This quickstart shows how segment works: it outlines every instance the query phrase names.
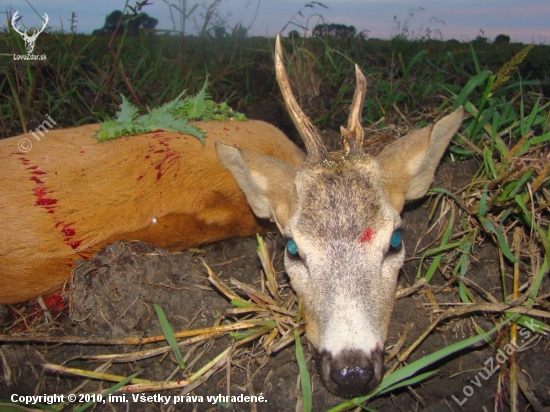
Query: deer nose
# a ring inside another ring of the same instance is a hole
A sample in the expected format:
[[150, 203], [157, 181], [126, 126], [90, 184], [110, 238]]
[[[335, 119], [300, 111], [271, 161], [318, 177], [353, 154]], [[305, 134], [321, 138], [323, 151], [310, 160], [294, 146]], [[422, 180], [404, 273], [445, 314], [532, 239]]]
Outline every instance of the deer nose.
[[365, 395], [372, 391], [381, 382], [383, 371], [383, 355], [382, 351], [376, 350], [368, 356], [364, 351], [357, 350], [345, 350], [333, 357], [328, 351], [321, 354], [321, 375], [327, 388], [342, 397], [355, 397]]
[[363, 394], [374, 376], [374, 368], [372, 364], [367, 365], [350, 367], [347, 366], [343, 367], [335, 367], [331, 368], [330, 377], [342, 390], [351, 394]]

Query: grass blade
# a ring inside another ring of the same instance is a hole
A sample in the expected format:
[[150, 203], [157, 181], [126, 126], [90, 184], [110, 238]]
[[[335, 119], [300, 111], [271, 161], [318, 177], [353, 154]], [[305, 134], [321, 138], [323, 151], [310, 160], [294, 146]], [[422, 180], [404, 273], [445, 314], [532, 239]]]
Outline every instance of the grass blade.
[[303, 411], [306, 412], [311, 412], [312, 408], [312, 396], [310, 378], [301, 343], [298, 331], [294, 331], [295, 342], [296, 348], [296, 357], [299, 369], [301, 386], [302, 391]]
[[173, 352], [180, 369], [185, 369], [183, 358], [172, 328], [164, 312], [160, 306], [156, 304], [152, 304], [155, 310], [161, 326], [164, 335]]

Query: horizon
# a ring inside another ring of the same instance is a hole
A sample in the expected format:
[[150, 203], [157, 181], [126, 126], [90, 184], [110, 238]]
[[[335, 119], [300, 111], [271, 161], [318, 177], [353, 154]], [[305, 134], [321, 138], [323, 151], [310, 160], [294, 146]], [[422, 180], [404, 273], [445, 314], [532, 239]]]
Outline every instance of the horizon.
[[[389, 39], [403, 33], [403, 26], [408, 26], [407, 37], [412, 40], [428, 37], [445, 40], [471, 41], [482, 35], [492, 42], [498, 34], [510, 35], [511, 42], [546, 44], [550, 39], [550, 29], [547, 23], [550, 19], [550, 3], [546, 0], [526, 0], [527, 6], [517, 5], [514, 0], [463, 0], [460, 5], [444, 3], [433, 0], [394, 0], [390, 1], [374, 0], [338, 0], [306, 3], [313, 6], [308, 8], [303, 1], [283, 0], [277, 2], [246, 0], [221, 0], [215, 18], [224, 22], [228, 32], [239, 23], [248, 29], [249, 37], [259, 36], [272, 37], [282, 31], [286, 36], [290, 30], [296, 30], [302, 35], [309, 34], [317, 23], [331, 23], [355, 26], [357, 33], [365, 33], [367, 38]], [[43, 0], [31, 2], [7, 0], [2, 27], [6, 27], [8, 16], [19, 10], [21, 29], [37, 27], [41, 24], [40, 17], [47, 13], [49, 17], [48, 28], [55, 30], [70, 31], [70, 13], [76, 12], [76, 33], [90, 34], [104, 25], [106, 16], [115, 10], [122, 10], [125, 1], [96, 0], [93, 4], [62, 0], [52, 4]], [[160, 31], [180, 31], [178, 16], [170, 17], [170, 10], [166, 2], [158, 2], [145, 6], [141, 11], [159, 20], [156, 29]], [[198, 34], [198, 28], [202, 23], [205, 10], [200, 5], [186, 22], [186, 34]]]

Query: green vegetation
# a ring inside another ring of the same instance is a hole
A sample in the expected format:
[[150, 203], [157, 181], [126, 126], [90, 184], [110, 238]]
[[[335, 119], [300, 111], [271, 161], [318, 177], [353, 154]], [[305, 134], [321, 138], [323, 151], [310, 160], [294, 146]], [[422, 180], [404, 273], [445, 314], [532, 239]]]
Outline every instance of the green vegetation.
[[194, 125], [187, 123], [191, 120], [201, 120], [205, 121], [216, 120], [227, 120], [231, 119], [246, 120], [244, 115], [232, 111], [226, 103], [218, 104], [212, 101], [206, 91], [209, 82], [205, 81], [203, 88], [197, 95], [184, 97], [186, 93], [182, 92], [176, 99], [150, 111], [149, 113], [138, 116], [139, 109], [122, 96], [122, 103], [115, 119], [102, 122], [96, 134], [98, 141], [103, 141], [120, 137], [151, 132], [156, 130], [175, 131], [192, 135], [204, 142], [204, 132]]
[[[516, 338], [518, 325], [535, 325], [538, 332], [550, 331], [548, 324], [539, 320], [549, 317], [546, 294], [541, 302], [541, 283], [550, 266], [549, 214], [550, 202], [550, 168], [548, 158], [548, 143], [550, 139], [550, 46], [510, 44], [508, 35], [500, 35], [492, 45], [482, 36], [470, 44], [456, 41], [410, 40], [405, 33], [388, 40], [328, 35], [309, 38], [294, 30], [284, 44], [290, 60], [289, 73], [293, 87], [314, 123], [322, 127], [337, 128], [347, 119], [346, 110], [354, 90], [353, 63], [358, 63], [368, 78], [368, 92], [363, 113], [364, 124], [368, 131], [378, 131], [390, 124], [401, 130], [424, 125], [443, 112], [463, 105], [467, 114], [459, 137], [450, 148], [449, 159], [477, 159], [480, 165], [471, 182], [455, 194], [440, 188], [432, 189], [434, 210], [440, 210], [440, 216], [434, 218], [434, 227], [440, 227], [437, 244], [421, 253], [417, 278], [429, 284], [438, 271], [452, 284], [456, 285], [457, 301], [469, 305], [443, 312], [423, 337], [444, 320], [460, 316], [475, 324], [480, 339], [489, 336], [483, 331], [518, 313], [522, 315], [501, 328], [500, 346]], [[26, 61], [3, 58], [0, 69], [0, 130], [3, 138], [35, 128], [48, 113], [61, 127], [107, 120], [120, 104], [117, 95], [131, 96], [132, 106], [126, 101], [117, 120], [136, 119], [137, 108], [157, 107], [180, 98], [182, 90], [200, 94], [208, 73], [211, 83], [210, 92], [214, 101], [224, 101], [234, 109], [245, 110], [257, 103], [280, 98], [272, 61], [273, 39], [238, 36], [181, 36], [157, 35], [140, 31], [137, 36], [103, 37], [53, 33], [39, 37], [34, 54], [47, 54], [47, 61]], [[498, 251], [500, 291], [480, 291], [469, 271], [475, 251], [483, 243], [493, 243]], [[20, 36], [9, 31], [1, 34], [0, 43], [7, 56], [26, 53]], [[498, 371], [502, 374], [521, 375], [517, 358], [513, 358]], [[106, 136], [132, 133], [133, 129], [118, 129], [113, 123]], [[410, 368], [400, 377], [408, 386], [420, 380], [412, 376]], [[416, 364], [419, 370], [441, 358], [443, 354], [438, 352], [425, 362]], [[398, 377], [386, 381], [383, 392], [397, 387]], [[347, 402], [334, 410], [346, 410], [365, 400]], [[413, 347], [398, 356], [400, 365], [405, 363]], [[309, 107], [310, 97], [320, 98], [323, 104]], [[510, 379], [510, 393], [517, 393], [517, 380]], [[488, 313], [483, 329], [479, 316]], [[446, 355], [460, 347], [449, 345]], [[432, 375], [424, 369], [422, 379]]]
[[[26, 54], [22, 40], [16, 32], [1, 33], [0, 41], [6, 57], [0, 63], [0, 137], [12, 136], [35, 128], [47, 113], [64, 127], [102, 121], [112, 116], [120, 103], [120, 95], [130, 96], [133, 103], [141, 107], [156, 107], [173, 100], [185, 89], [192, 95], [199, 92], [208, 74], [211, 84], [209, 92], [215, 102], [225, 102], [239, 110], [279, 97], [272, 61], [273, 39], [232, 37], [184, 37], [148, 34], [142, 30], [138, 36], [87, 36], [74, 33], [42, 35], [38, 39], [34, 53], [47, 55], [47, 61], [13, 60], [13, 55]], [[336, 96], [321, 112], [311, 113], [316, 123], [336, 128], [343, 119], [343, 107], [350, 100], [354, 83], [352, 62], [357, 62], [368, 76], [369, 84], [365, 114], [365, 124], [394, 121], [421, 108], [437, 107], [443, 93], [458, 92], [477, 71], [469, 44], [455, 42], [423, 41], [365, 39], [360, 36], [355, 38], [299, 38], [286, 42], [285, 47], [298, 58], [293, 74], [298, 92], [303, 101], [316, 96]], [[549, 46], [537, 45], [518, 67], [527, 94], [549, 88], [550, 59]], [[474, 49], [480, 67], [495, 72], [523, 48], [521, 44], [475, 44]]]

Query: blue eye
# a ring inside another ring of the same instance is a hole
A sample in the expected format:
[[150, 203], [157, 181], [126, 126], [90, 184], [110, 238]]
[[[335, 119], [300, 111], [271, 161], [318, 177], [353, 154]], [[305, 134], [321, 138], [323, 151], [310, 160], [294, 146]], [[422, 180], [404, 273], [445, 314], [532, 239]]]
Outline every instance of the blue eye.
[[294, 240], [290, 239], [287, 240], [286, 249], [287, 251], [290, 256], [294, 258], [298, 258], [299, 257], [299, 253], [298, 248]]
[[394, 231], [391, 237], [390, 242], [390, 250], [395, 250], [399, 248], [401, 246], [402, 242], [402, 235], [400, 230], [399, 229]]

